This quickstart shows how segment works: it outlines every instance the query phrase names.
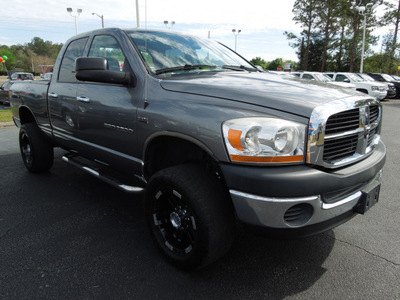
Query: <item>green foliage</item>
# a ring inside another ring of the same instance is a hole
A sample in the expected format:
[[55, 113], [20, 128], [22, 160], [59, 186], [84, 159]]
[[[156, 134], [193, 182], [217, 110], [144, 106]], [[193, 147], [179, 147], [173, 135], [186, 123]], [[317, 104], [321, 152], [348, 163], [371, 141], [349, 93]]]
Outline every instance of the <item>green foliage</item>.
[[[4, 45], [0, 45], [0, 57], [5, 55], [9, 58], [6, 62], [6, 66], [8, 70], [18, 70], [28, 72], [36, 72], [40, 71], [39, 65], [49, 65], [54, 64], [56, 58], [63, 45], [55, 43], [54, 45], [51, 41], [45, 41], [38, 37], [34, 37], [31, 42], [24, 45], [14, 45], [10, 46]], [[5, 67], [0, 64], [0, 71], [5, 71]]]
[[256, 57], [249, 61], [254, 65], [257, 66], [257, 65], [262, 67], [264, 70], [267, 69], [267, 62], [263, 59], [259, 57]]
[[267, 70], [274, 70], [276, 71], [278, 67], [284, 68], [284, 62], [282, 58], [278, 58], [268, 63]]
[[[289, 45], [295, 49], [299, 60], [298, 69], [308, 70], [323, 71], [327, 70], [334, 71], [354, 71], [359, 68], [361, 57], [363, 23], [364, 17], [359, 14], [352, 6], [351, 1], [345, 0], [296, 0], [292, 10], [294, 15], [293, 20], [303, 28], [299, 36], [291, 32], [283, 33], [289, 41]], [[372, 5], [369, 5], [366, 21], [366, 29], [365, 56], [374, 54], [370, 51], [371, 45], [376, 45], [378, 37], [372, 36], [371, 32], [375, 28], [383, 24], [383, 21], [377, 19], [375, 14], [371, 12]], [[400, 15], [400, 0], [395, 0], [399, 2], [399, 7], [398, 11], [394, 5], [387, 5], [389, 12], [386, 16], [385, 24], [398, 24], [398, 20]], [[358, 5], [365, 6], [368, 1], [356, 1]], [[369, 0], [368, 3], [377, 4], [382, 2], [378, 0]], [[393, 53], [395, 37], [391, 48]]]

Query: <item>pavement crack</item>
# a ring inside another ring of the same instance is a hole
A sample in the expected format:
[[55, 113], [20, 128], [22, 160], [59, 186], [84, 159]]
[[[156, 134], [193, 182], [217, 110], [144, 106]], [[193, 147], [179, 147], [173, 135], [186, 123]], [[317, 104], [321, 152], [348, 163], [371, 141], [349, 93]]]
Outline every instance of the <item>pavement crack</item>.
[[359, 246], [352, 244], [349, 242], [339, 239], [335, 237], [330, 236], [329, 234], [325, 234], [326, 238], [328, 238], [332, 240], [337, 241], [350, 246], [354, 247], [367, 253], [375, 257], [383, 260], [397, 267], [399, 267], [400, 265], [399, 263], [397, 263], [370, 251]]

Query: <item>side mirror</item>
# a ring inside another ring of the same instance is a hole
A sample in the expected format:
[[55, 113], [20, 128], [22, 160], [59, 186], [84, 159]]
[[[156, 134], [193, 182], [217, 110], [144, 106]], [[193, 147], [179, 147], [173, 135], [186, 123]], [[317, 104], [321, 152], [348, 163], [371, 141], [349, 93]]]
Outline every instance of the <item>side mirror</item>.
[[348, 83], [350, 83], [350, 80], [347, 78], [346, 77], [343, 81], [343, 82]]
[[129, 72], [117, 71], [108, 70], [108, 63], [105, 58], [93, 57], [81, 57], [76, 59], [75, 66], [75, 76], [78, 80], [83, 81], [87, 81], [107, 83], [123, 84], [125, 85], [136, 86], [136, 77]]

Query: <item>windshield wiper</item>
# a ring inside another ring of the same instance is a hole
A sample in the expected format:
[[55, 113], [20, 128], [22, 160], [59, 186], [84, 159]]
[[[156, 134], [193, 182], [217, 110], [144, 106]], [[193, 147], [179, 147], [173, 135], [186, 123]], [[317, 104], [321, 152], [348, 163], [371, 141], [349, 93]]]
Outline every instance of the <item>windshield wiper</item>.
[[248, 67], [241, 65], [223, 65], [222, 68], [227, 69], [239, 71], [245, 71], [243, 70], [249, 71], [253, 71], [253, 72], [257, 71], [257, 69], [249, 67]]
[[198, 65], [185, 64], [187, 65], [174, 67], [169, 68], [165, 68], [157, 70], [155, 71], [156, 75], [162, 74], [164, 73], [168, 73], [176, 71], [188, 71], [198, 69], [214, 69], [218, 67], [215, 65], [196, 64]]

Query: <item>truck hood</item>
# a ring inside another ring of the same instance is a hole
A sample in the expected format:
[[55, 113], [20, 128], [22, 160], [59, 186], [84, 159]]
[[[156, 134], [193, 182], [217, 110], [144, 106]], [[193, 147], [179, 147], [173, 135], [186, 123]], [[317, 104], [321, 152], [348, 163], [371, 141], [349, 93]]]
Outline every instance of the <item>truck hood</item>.
[[293, 78], [283, 78], [279, 75], [264, 73], [225, 72], [221, 72], [211, 76], [185, 77], [181, 79], [163, 79], [160, 83], [165, 90], [176, 92], [200, 95], [242, 102], [293, 113], [308, 118], [315, 107], [330, 101], [356, 96], [360, 97], [359, 93], [342, 88], [337, 88], [316, 81], [305, 83], [299, 79]]

